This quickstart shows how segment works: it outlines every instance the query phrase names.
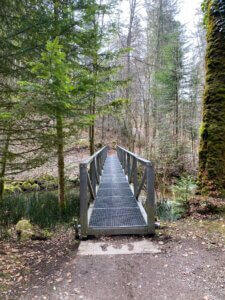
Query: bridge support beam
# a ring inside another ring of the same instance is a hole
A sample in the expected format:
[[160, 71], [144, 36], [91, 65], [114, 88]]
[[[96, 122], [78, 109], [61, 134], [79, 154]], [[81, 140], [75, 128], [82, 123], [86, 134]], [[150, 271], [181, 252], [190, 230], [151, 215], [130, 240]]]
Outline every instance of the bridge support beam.
[[146, 170], [147, 174], [146, 178], [147, 182], [147, 200], [146, 198], [147, 204], [146, 202], [147, 209], [148, 223], [150, 232], [153, 234], [155, 233], [155, 200], [154, 181], [155, 181], [154, 174], [154, 167], [151, 162], [146, 165]]
[[87, 174], [87, 165], [85, 164], [80, 164], [80, 215], [81, 233], [82, 237], [86, 237], [87, 236], [88, 222], [88, 202], [87, 187], [88, 183]]

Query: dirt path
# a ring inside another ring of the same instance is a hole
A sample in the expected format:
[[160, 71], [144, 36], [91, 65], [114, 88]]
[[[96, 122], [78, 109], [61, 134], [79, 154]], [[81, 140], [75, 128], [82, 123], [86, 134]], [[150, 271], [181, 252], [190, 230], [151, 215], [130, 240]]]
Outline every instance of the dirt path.
[[[70, 230], [63, 231], [57, 230], [57, 234], [51, 239], [47, 241], [38, 241], [22, 244], [15, 242], [0, 243], [0, 299], [21, 300], [41, 299], [57, 300], [61, 299], [70, 300], [109, 300], [113, 299], [128, 300], [132, 299], [145, 300], [177, 299], [212, 300], [225, 300], [225, 219], [221, 218], [214, 220], [194, 220], [190, 219], [164, 224], [163, 229], [159, 230], [154, 238], [132, 237], [108, 237], [89, 240], [80, 245], [79, 251], [77, 253], [78, 243], [74, 241], [74, 233]], [[139, 253], [146, 250], [146, 243], [151, 245], [151, 253]], [[122, 254], [112, 255], [115, 251], [128, 254]]]
[[[85, 300], [136, 299], [145, 300], [154, 299], [158, 300], [165, 299], [202, 299], [204, 300], [225, 299], [225, 253], [222, 248], [217, 247], [209, 248], [207, 244], [198, 238], [185, 238], [171, 239], [162, 235], [161, 238], [152, 241], [160, 248], [161, 253], [155, 254], [102, 255], [94, 255], [86, 256], [76, 255], [64, 265], [59, 277], [52, 284], [44, 283], [42, 288], [31, 289], [29, 293], [20, 299], [87, 299]], [[104, 244], [108, 245], [113, 244], [121, 245], [128, 244], [141, 239], [136, 237], [115, 238], [101, 240], [104, 250]]]

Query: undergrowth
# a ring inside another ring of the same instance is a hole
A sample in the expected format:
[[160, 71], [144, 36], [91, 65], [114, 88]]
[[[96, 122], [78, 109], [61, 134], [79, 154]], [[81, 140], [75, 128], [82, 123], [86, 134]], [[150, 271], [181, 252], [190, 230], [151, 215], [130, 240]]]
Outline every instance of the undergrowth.
[[178, 219], [185, 215], [185, 214], [188, 210], [189, 206], [189, 199], [194, 195], [196, 188], [196, 184], [194, 179], [190, 176], [184, 176], [186, 177], [181, 177], [171, 188], [172, 195], [172, 199], [160, 199], [157, 203], [156, 212], [159, 219], [166, 221], [173, 221]]
[[53, 191], [48, 192], [20, 193], [14, 193], [6, 196], [0, 205], [0, 227], [8, 227], [15, 224], [22, 219], [28, 219], [34, 224], [38, 225], [42, 228], [49, 228], [54, 226], [60, 223], [67, 223], [72, 222], [73, 219], [79, 215], [79, 198], [77, 193], [73, 192], [66, 192], [66, 200], [65, 213], [61, 217], [58, 201], [57, 193]]

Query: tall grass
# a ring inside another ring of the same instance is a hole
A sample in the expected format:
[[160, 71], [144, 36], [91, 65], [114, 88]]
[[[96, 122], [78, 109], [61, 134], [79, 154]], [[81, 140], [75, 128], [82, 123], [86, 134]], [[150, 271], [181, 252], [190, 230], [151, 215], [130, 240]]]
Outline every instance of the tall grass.
[[57, 193], [53, 191], [49, 192], [17, 193], [6, 196], [0, 206], [0, 226], [9, 226], [15, 224], [20, 220], [24, 218], [30, 220], [34, 224], [36, 224], [43, 228], [46, 227], [54, 227], [57, 223], [71, 222], [74, 217], [78, 217], [79, 213], [79, 200], [78, 193], [74, 192], [66, 192], [66, 203], [65, 212], [62, 217], [59, 209]]

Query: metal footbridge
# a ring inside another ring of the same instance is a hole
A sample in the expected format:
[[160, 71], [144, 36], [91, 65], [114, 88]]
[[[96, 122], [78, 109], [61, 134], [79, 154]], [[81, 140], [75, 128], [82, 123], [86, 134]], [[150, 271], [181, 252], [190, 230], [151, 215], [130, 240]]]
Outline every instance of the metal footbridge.
[[[81, 234], [83, 238], [89, 235], [108, 235], [131, 234], [154, 234], [155, 230], [154, 203], [154, 168], [150, 161], [143, 159], [121, 147], [117, 146], [117, 154], [108, 154], [108, 148], [104, 147], [89, 158], [80, 164], [80, 216]], [[145, 197], [145, 201], [139, 201], [139, 199], [142, 189]]]

